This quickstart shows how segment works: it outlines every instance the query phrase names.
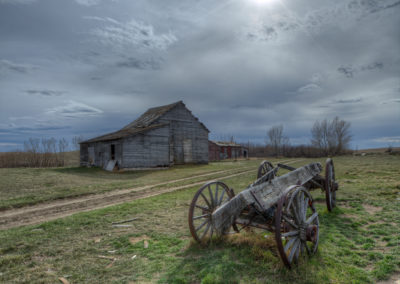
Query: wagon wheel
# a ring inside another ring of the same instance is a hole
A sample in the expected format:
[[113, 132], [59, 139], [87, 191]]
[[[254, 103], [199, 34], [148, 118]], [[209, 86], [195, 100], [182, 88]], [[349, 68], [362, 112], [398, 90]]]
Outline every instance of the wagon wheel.
[[329, 211], [332, 211], [333, 209], [336, 205], [336, 190], [338, 189], [338, 185], [335, 180], [335, 174], [333, 160], [329, 157], [326, 162], [325, 175], [325, 191], [327, 207]]
[[258, 169], [257, 175], [257, 179], [259, 179], [260, 178], [273, 169], [273, 165], [268, 161], [264, 160], [260, 165]]
[[275, 233], [276, 241], [279, 253], [284, 264], [289, 268], [291, 268], [292, 264], [298, 261], [299, 257], [301, 256], [314, 254], [317, 250], [319, 237], [319, 225], [318, 214], [314, 206], [311, 194], [302, 186], [295, 185], [288, 188], [279, 201], [277, 210], [275, 214]]
[[[189, 225], [190, 231], [194, 239], [200, 243], [204, 243], [210, 241], [212, 238], [214, 231], [211, 218], [213, 212], [220, 206], [234, 197], [233, 191], [224, 183], [218, 181], [214, 181], [205, 184], [197, 191], [190, 205], [189, 212]], [[237, 230], [237, 229], [234, 225], [234, 229]]]

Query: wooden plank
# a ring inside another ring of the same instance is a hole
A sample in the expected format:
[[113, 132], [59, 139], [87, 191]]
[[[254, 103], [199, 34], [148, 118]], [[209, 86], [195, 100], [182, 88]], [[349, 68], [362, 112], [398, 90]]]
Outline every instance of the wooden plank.
[[116, 160], [109, 160], [105, 168], [106, 171], [113, 171], [113, 168], [114, 170], [116, 164]]
[[[317, 175], [322, 171], [322, 167], [320, 163], [311, 163], [279, 177], [277, 177], [270, 181], [258, 185], [252, 186], [241, 192], [228, 202], [223, 205], [212, 214], [212, 223], [215, 231], [221, 234], [229, 229], [235, 220], [248, 205], [254, 205], [259, 211], [263, 211], [263, 208], [268, 209], [276, 203], [288, 187], [292, 185], [303, 185]], [[256, 195], [258, 200], [262, 203], [262, 209], [255, 200], [254, 195]]]

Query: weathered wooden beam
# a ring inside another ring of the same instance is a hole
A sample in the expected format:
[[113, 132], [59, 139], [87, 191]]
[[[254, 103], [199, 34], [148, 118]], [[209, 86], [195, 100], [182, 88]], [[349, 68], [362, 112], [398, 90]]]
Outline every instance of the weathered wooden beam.
[[219, 208], [212, 214], [212, 223], [215, 231], [221, 234], [229, 229], [235, 220], [247, 206], [252, 205], [256, 207], [258, 211], [263, 211], [274, 205], [279, 199], [287, 188], [292, 185], [303, 185], [317, 175], [322, 171], [322, 167], [320, 163], [311, 163], [279, 177], [277, 177], [267, 182], [251, 186], [237, 195]]

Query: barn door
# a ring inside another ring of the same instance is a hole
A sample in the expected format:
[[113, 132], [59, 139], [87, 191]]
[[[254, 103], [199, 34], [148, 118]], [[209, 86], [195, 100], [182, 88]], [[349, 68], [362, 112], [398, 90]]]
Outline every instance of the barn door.
[[115, 145], [113, 144], [111, 144], [110, 154], [111, 158], [111, 160], [115, 160]]
[[94, 147], [88, 147], [88, 154], [89, 160], [88, 158], [89, 164], [90, 165], [94, 165], [95, 161], [95, 156]]
[[184, 163], [191, 163], [193, 162], [192, 153], [192, 140], [190, 139], [186, 139], [183, 141]]

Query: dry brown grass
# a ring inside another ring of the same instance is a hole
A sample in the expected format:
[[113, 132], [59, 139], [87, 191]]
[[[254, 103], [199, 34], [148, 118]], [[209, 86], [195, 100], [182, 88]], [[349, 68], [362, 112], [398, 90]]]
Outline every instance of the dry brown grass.
[[0, 152], [0, 168], [9, 168], [32, 167], [52, 167], [75, 166], [79, 166], [79, 151], [75, 151], [62, 153], [35, 153], [25, 152], [19, 151], [21, 152]]

